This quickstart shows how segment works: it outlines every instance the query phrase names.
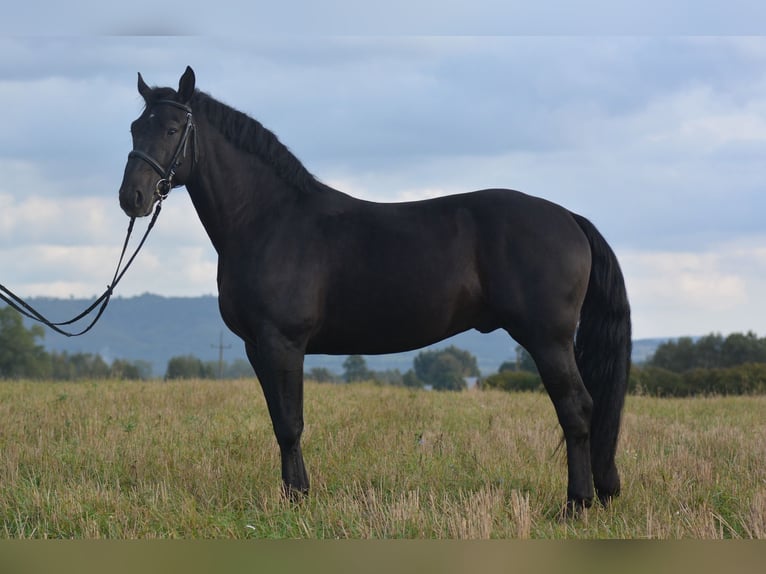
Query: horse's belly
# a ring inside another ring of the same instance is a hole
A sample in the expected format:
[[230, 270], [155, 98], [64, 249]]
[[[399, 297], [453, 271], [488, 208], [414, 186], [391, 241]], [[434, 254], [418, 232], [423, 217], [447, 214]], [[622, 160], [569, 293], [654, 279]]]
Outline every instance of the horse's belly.
[[352, 355], [350, 354], [371, 355], [405, 352], [421, 348], [436, 343], [453, 335], [471, 328], [467, 327], [462, 329], [427, 332], [423, 330], [402, 330], [356, 333], [338, 331], [333, 333], [322, 333], [310, 341], [306, 349], [307, 354]]
[[481, 302], [474, 289], [464, 288], [428, 289], [397, 293], [394, 289], [380, 291], [367, 298], [348, 298], [336, 305], [329, 305], [322, 324], [309, 342], [306, 352], [320, 354], [382, 354], [413, 350], [432, 344], [458, 333], [481, 326], [486, 322]]

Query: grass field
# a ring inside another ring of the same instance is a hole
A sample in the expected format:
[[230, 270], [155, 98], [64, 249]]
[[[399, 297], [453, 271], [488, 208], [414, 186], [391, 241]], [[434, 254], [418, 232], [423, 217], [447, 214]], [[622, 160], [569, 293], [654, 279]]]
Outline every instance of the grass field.
[[304, 453], [312, 482], [312, 494], [300, 504], [290, 504], [281, 497], [278, 453], [263, 399], [256, 380], [229, 382], [92, 382], [74, 383], [0, 382], [0, 538], [696, 538], [766, 538], [766, 396], [682, 399], [628, 398], [618, 459], [623, 478], [623, 495], [608, 508], [595, 506], [574, 520], [559, 520], [565, 493], [565, 462], [555, 415], [546, 395], [487, 392], [439, 393], [369, 385], [306, 385]]

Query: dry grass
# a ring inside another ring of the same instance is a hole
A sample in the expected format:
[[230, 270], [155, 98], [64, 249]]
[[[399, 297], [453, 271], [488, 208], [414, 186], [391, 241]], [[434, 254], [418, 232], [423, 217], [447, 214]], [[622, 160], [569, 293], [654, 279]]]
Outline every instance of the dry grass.
[[624, 494], [610, 508], [594, 507], [575, 520], [558, 520], [565, 490], [565, 460], [557, 446], [561, 435], [546, 395], [493, 392], [435, 393], [369, 385], [307, 385], [304, 452], [312, 481], [312, 495], [299, 506], [285, 501], [280, 494], [278, 454], [261, 393], [255, 381], [224, 382], [174, 382], [0, 383], [0, 538], [703, 538], [766, 538], [766, 397], [683, 399], [628, 398], [618, 461], [623, 475]]

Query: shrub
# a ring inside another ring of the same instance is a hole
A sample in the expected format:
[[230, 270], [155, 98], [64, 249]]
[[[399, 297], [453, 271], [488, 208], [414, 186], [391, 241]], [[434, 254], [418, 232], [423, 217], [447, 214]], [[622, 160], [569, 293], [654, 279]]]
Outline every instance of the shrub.
[[505, 370], [489, 376], [482, 380], [480, 384], [480, 389], [496, 389], [508, 391], [542, 391], [543, 389], [541, 378], [538, 374], [526, 371], [513, 371]]
[[687, 396], [688, 393], [685, 388], [682, 376], [679, 374], [664, 368], [651, 366], [637, 367], [634, 366], [631, 371], [630, 379], [628, 388], [630, 392], [635, 392], [661, 397]]
[[180, 379], [211, 379], [216, 377], [212, 366], [204, 363], [198, 358], [191, 355], [179, 356], [173, 357], [169, 360], [165, 376], [167, 380]]
[[727, 368], [694, 369], [681, 373], [676, 373], [662, 368], [649, 366], [633, 367], [629, 388], [630, 392], [637, 392], [659, 397], [684, 397], [704, 395], [727, 395], [760, 394], [766, 393], [766, 363], [749, 363]]

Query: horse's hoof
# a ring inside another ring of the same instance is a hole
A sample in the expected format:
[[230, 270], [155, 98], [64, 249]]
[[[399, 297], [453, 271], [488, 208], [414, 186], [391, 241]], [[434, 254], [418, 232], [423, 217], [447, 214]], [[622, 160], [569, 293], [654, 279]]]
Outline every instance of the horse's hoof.
[[566, 504], [561, 511], [560, 515], [560, 519], [563, 520], [575, 519], [579, 517], [585, 509], [590, 508], [592, 504], [592, 499], [568, 499]]
[[300, 504], [308, 497], [309, 491], [308, 487], [303, 488], [299, 487], [294, 487], [283, 483], [283, 495], [285, 499], [292, 503], [296, 504]]
[[612, 502], [614, 498], [618, 497], [620, 493], [618, 489], [616, 492], [597, 492], [599, 501], [603, 507], [608, 508]]

